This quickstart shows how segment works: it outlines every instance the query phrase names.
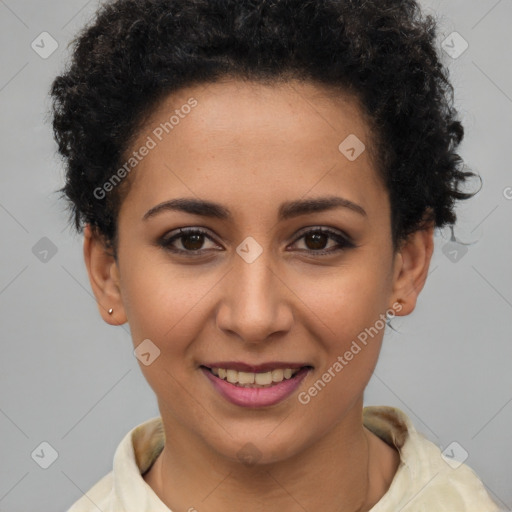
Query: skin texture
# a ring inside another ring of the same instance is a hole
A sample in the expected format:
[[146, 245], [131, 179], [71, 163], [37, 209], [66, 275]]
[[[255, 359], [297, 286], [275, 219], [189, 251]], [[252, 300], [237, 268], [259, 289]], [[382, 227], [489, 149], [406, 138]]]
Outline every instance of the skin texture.
[[[193, 95], [199, 104], [142, 160], [130, 176], [131, 187], [120, 208], [117, 262], [88, 225], [84, 233], [84, 257], [101, 316], [113, 326], [129, 322], [135, 347], [147, 338], [160, 348], [161, 354], [150, 366], [139, 366], [156, 395], [166, 434], [166, 447], [144, 479], [171, 510], [203, 510], [290, 511], [309, 510], [340, 511], [369, 510], [387, 490], [399, 464], [398, 453], [362, 426], [363, 393], [376, 365], [384, 328], [305, 406], [296, 397], [313, 385], [361, 333], [400, 300], [400, 315], [410, 314], [424, 285], [433, 249], [433, 227], [415, 232], [396, 253], [392, 252], [389, 197], [374, 168], [369, 149], [350, 162], [337, 148], [352, 133], [370, 147], [370, 133], [356, 102], [348, 96], [334, 95], [317, 85], [292, 82], [271, 86], [225, 79], [212, 84], [190, 87], [167, 97], [144, 126], [133, 148], [139, 148], [155, 128]], [[281, 403], [257, 410], [232, 405], [218, 394], [198, 366], [212, 361], [239, 361], [256, 364], [272, 361], [299, 362], [313, 367], [297, 391]], [[218, 201], [232, 212], [232, 220], [215, 219], [169, 210], [142, 221], [144, 214], [158, 203], [181, 197]], [[278, 221], [277, 214], [281, 202], [336, 195], [364, 207], [365, 216], [344, 207]], [[191, 238], [174, 240], [177, 249], [200, 248], [202, 256], [177, 255], [157, 244], [163, 236], [184, 227], [199, 227], [209, 232], [202, 245]], [[336, 241], [327, 237], [319, 242], [303, 236], [304, 228], [326, 227], [351, 237], [356, 246], [321, 256], [314, 254], [338, 246]], [[264, 251], [253, 263], [246, 263], [235, 250], [248, 235], [254, 238]], [[249, 442], [256, 446], [261, 456], [253, 466], [243, 465], [236, 453]]]

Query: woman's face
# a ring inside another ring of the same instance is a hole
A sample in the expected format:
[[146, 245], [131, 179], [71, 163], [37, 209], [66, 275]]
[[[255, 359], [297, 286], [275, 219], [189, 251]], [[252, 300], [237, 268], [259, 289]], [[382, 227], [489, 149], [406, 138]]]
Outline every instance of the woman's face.
[[[292, 83], [272, 87], [235, 81], [226, 81], [184, 89], [168, 98], [152, 116], [131, 150], [137, 152], [137, 163], [130, 176], [131, 185], [118, 216], [118, 262], [111, 261], [110, 276], [120, 296], [109, 295], [116, 323], [128, 321], [143, 373], [156, 395], [166, 428], [182, 428], [216, 452], [234, 460], [255, 450], [263, 463], [293, 456], [351, 417], [359, 424], [363, 392], [376, 364], [384, 331], [384, 313], [402, 308], [397, 303], [403, 257], [392, 251], [389, 196], [377, 175], [369, 153], [370, 133], [354, 103], [309, 84]], [[248, 388], [224, 380], [228, 378], [262, 383], [260, 389]], [[220, 367], [229, 372], [212, 375], [211, 367]], [[285, 369], [303, 369], [291, 379]], [[334, 200], [330, 205], [319, 200]]]

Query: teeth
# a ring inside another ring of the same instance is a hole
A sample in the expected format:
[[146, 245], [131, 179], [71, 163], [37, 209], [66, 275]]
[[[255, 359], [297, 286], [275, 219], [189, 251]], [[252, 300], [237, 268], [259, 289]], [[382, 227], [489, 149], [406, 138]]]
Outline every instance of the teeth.
[[259, 385], [270, 385], [272, 382], [272, 372], [268, 372], [264, 373], [259, 373], [255, 374], [255, 383]]
[[284, 376], [284, 371], [281, 369], [276, 369], [271, 372], [272, 376], [272, 381], [275, 382], [280, 382], [283, 380]]
[[230, 369], [216, 368], [211, 368], [212, 373], [220, 378], [229, 382], [244, 387], [269, 387], [274, 383], [278, 383], [291, 378], [301, 369], [277, 369], [263, 373], [243, 372]]
[[242, 371], [238, 372], [238, 383], [241, 384], [254, 384], [255, 379], [255, 375], [254, 373], [246, 372], [240, 372]]
[[234, 384], [238, 382], [238, 372], [234, 370], [228, 369], [227, 372], [227, 381]]

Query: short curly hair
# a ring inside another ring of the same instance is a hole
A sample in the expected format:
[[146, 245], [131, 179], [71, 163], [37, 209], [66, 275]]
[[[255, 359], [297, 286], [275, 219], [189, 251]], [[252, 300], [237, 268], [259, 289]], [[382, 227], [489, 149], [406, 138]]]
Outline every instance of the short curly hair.
[[187, 86], [210, 83], [224, 77], [259, 81], [269, 84], [297, 79], [355, 95], [371, 128], [373, 153], [378, 156], [377, 171], [388, 190], [391, 208], [391, 229], [394, 248], [410, 234], [433, 223], [437, 228], [456, 223], [455, 201], [473, 196], [462, 191], [462, 185], [473, 173], [463, 169], [464, 163], [455, 151], [465, 135], [453, 104], [453, 88], [436, 49], [437, 20], [431, 15], [425, 16], [415, 0], [115, 0], [102, 5], [94, 19], [70, 44], [73, 48], [71, 61], [63, 74], [55, 78], [51, 87], [54, 135], [61, 155], [66, 161], [66, 184], [59, 191], [68, 201], [75, 227], [79, 233], [86, 222], [97, 229], [115, 250], [117, 214], [127, 188], [115, 186], [106, 199], [97, 198], [93, 191], [115, 173], [143, 123], [166, 96]]

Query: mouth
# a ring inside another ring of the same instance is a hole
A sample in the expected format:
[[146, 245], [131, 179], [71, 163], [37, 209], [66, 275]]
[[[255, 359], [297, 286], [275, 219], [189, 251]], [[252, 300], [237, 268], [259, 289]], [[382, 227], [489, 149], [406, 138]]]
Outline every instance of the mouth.
[[248, 407], [261, 407], [273, 405], [285, 399], [298, 387], [309, 372], [313, 369], [312, 365], [291, 363], [268, 363], [258, 366], [241, 363], [226, 363], [222, 362], [199, 366], [201, 370], [212, 384], [217, 391], [225, 398], [236, 405]]
[[226, 367], [214, 366], [210, 367], [202, 365], [202, 367], [218, 378], [239, 387], [252, 388], [264, 388], [271, 387], [286, 380], [292, 379], [298, 373], [303, 369], [313, 369], [310, 365], [298, 366], [291, 364], [281, 368], [274, 367], [265, 371], [245, 371], [237, 370], [232, 367]]

